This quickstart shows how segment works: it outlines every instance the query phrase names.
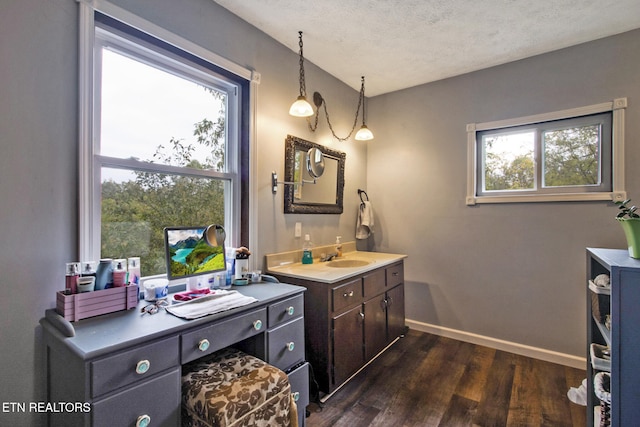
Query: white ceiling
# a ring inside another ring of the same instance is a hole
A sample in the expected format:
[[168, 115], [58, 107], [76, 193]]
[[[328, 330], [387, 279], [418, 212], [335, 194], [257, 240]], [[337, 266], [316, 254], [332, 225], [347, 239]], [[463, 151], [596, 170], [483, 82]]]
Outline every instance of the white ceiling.
[[624, 32], [640, 27], [640, 0], [251, 0], [213, 0], [222, 6], [298, 53], [298, 31], [303, 31], [304, 58], [359, 91], [361, 75], [366, 77], [366, 93], [369, 97], [458, 75]]

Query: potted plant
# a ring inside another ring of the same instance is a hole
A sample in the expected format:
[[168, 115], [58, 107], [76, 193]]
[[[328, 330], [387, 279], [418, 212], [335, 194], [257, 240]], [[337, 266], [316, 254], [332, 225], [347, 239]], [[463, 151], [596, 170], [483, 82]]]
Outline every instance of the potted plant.
[[619, 207], [619, 212], [616, 216], [616, 218], [620, 223], [624, 231], [628, 246], [629, 256], [633, 258], [640, 258], [640, 214], [635, 212], [639, 209], [635, 206], [627, 207], [631, 200], [627, 198], [627, 200], [615, 202]]

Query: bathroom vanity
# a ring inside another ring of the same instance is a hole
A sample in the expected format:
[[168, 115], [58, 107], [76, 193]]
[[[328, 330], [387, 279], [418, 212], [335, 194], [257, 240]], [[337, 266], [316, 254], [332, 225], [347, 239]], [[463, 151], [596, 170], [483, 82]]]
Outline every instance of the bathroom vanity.
[[353, 251], [345, 253], [343, 257], [326, 262], [314, 260], [314, 264], [286, 263], [279, 265], [273, 260], [267, 260], [268, 272], [282, 281], [305, 287], [305, 328], [307, 360], [311, 363], [320, 391], [327, 394], [326, 399], [405, 332], [404, 281], [403, 266], [405, 255]]

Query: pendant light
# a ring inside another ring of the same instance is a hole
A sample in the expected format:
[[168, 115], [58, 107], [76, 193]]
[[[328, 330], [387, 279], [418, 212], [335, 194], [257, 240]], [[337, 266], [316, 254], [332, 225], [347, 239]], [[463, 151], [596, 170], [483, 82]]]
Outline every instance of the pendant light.
[[299, 84], [300, 92], [297, 99], [290, 108], [289, 114], [298, 117], [307, 117], [309, 128], [312, 132], [316, 131], [318, 124], [320, 108], [323, 107], [328, 125], [333, 136], [340, 141], [346, 141], [352, 136], [357, 124], [361, 106], [362, 106], [362, 124], [355, 136], [355, 140], [370, 140], [374, 138], [372, 133], [366, 125], [365, 119], [365, 77], [361, 76], [361, 87], [354, 122], [351, 130], [346, 137], [340, 137], [335, 133], [330, 120], [326, 101], [319, 92], [314, 92], [313, 97], [313, 102], [316, 108], [314, 125], [309, 118], [314, 115], [313, 108], [306, 99], [306, 89], [304, 67], [303, 45], [302, 36], [303, 32], [299, 30]]
[[365, 79], [362, 75], [362, 82], [360, 94], [361, 98], [362, 106], [362, 126], [355, 135], [355, 139], [363, 141], [370, 140], [374, 138], [373, 133], [367, 127], [365, 123]]
[[302, 36], [303, 32], [299, 30], [299, 95], [296, 101], [290, 106], [289, 114], [296, 117], [308, 117], [313, 116], [314, 112], [312, 107], [306, 99], [306, 89], [304, 67], [303, 45]]

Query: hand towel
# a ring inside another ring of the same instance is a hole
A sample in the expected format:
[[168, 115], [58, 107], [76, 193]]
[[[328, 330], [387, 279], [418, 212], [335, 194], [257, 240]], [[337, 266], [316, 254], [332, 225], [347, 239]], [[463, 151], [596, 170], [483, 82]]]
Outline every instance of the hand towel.
[[166, 308], [166, 311], [178, 317], [189, 319], [193, 319], [247, 305], [259, 300], [243, 295], [237, 291], [216, 290], [215, 293], [188, 301], [181, 303], [175, 304]]
[[372, 206], [370, 201], [363, 201], [360, 205], [357, 221], [356, 234], [356, 239], [367, 239], [373, 232], [374, 222], [373, 211]]

